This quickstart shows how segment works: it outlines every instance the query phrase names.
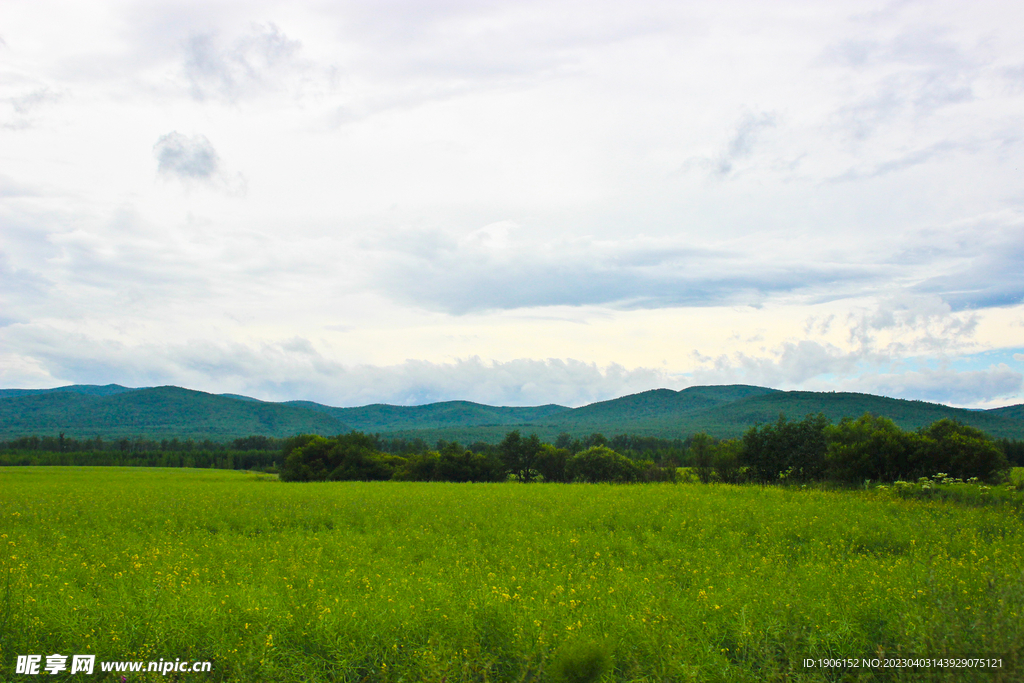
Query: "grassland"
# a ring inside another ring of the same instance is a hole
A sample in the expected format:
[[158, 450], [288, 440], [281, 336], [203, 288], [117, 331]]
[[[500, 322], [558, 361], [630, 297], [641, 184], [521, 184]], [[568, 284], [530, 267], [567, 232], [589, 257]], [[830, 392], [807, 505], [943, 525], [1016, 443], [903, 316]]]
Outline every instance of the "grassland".
[[[859, 492], [699, 485], [559, 485], [364, 483], [284, 484], [269, 477], [229, 471], [41, 467], [0, 469], [0, 596], [0, 679], [13, 676], [16, 654], [95, 653], [102, 659], [212, 659], [214, 672], [187, 679], [142, 674], [128, 680], [283, 681], [548, 681], [607, 656], [606, 681], [1020, 680], [1024, 628], [1024, 521], [1018, 508], [899, 498], [891, 490]], [[802, 658], [875, 657], [881, 652], [936, 657], [973, 654], [1004, 657], [1002, 672], [803, 669]]]

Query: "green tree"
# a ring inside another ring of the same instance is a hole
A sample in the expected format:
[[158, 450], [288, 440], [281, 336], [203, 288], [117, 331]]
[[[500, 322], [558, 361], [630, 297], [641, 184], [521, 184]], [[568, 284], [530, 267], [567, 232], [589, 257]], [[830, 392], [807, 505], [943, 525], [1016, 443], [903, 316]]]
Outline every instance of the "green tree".
[[879, 481], [888, 481], [917, 478], [919, 466], [915, 461], [923, 443], [922, 437], [915, 433], [902, 431], [891, 419], [866, 413], [856, 420], [845, 418], [837, 425], [829, 426], [826, 432], [828, 443], [826, 457], [828, 478], [848, 482], [859, 482], [869, 479]]
[[741, 466], [743, 447], [742, 441], [738, 439], [732, 439], [715, 444], [712, 450], [712, 462], [716, 476], [721, 482], [733, 484], [740, 483], [743, 479], [743, 472]]
[[945, 418], [934, 423], [921, 431], [924, 440], [917, 456], [919, 471], [929, 470], [920, 476], [926, 476], [941, 472], [957, 478], [977, 477], [992, 482], [1001, 480], [1009, 473], [1010, 466], [1004, 453], [979, 429]]
[[527, 483], [533, 480], [537, 473], [535, 469], [537, 457], [541, 447], [541, 442], [535, 433], [524, 439], [518, 429], [508, 433], [499, 445], [499, 451], [502, 462], [511, 474], [520, 482]]
[[784, 477], [799, 480], [821, 479], [825, 472], [825, 456], [828, 444], [825, 431], [829, 423], [823, 414], [807, 415], [801, 422], [790, 422], [781, 414], [776, 423], [752, 427], [743, 437], [745, 463], [750, 466], [751, 474], [760, 482], [767, 483]]
[[545, 482], [560, 482], [564, 483], [570, 481], [567, 471], [567, 463], [572, 453], [566, 448], [561, 448], [548, 444], [542, 444], [537, 456], [536, 467], [537, 472], [542, 476]]
[[713, 453], [713, 439], [707, 434], [702, 432], [692, 436], [688, 454], [688, 459], [694, 472], [702, 483], [710, 483], [714, 472]]
[[573, 481], [589, 483], [608, 482], [636, 482], [640, 475], [640, 468], [629, 459], [604, 446], [594, 446], [569, 458], [566, 468], [568, 477]]

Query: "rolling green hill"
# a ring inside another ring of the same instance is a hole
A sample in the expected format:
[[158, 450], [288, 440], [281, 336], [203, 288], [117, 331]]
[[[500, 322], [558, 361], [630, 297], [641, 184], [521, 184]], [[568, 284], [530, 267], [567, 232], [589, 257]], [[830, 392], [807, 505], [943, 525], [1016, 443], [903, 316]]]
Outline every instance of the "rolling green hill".
[[256, 434], [283, 437], [302, 432], [334, 434], [350, 430], [348, 426], [336, 418], [318, 411], [278, 404], [242, 400], [174, 387], [158, 387], [132, 390], [105, 396], [66, 391], [58, 391], [0, 398], [0, 439], [29, 435], [53, 435], [61, 431], [74, 438], [104, 437], [189, 438], [223, 440]]
[[368, 432], [392, 432], [396, 430], [444, 429], [477, 426], [511, 425], [529, 423], [566, 412], [572, 409], [552, 404], [535, 407], [496, 407], [465, 401], [449, 401], [416, 406], [401, 406], [378, 404], [352, 408], [336, 408], [305, 401], [294, 401], [284, 404], [305, 407], [334, 416], [358, 430]]
[[599, 432], [606, 433], [640, 433], [655, 435], [676, 430], [683, 425], [704, 423], [706, 416], [712, 414], [723, 406], [745, 399], [781, 392], [772, 389], [743, 385], [691, 387], [678, 392], [666, 389], [657, 389], [597, 403], [555, 414], [535, 422], [539, 426], [557, 426], [560, 430], [575, 434]]
[[981, 411], [960, 409], [931, 403], [851, 393], [790, 392], [745, 385], [691, 387], [681, 391], [657, 389], [572, 409], [556, 405], [529, 407], [496, 407], [459, 400], [418, 406], [371, 405], [353, 408], [337, 408], [306, 401], [275, 403], [234, 395], [216, 395], [174, 387], [134, 389], [110, 385], [105, 387], [76, 386], [47, 390], [0, 390], [0, 438], [63, 433], [74, 438], [101, 437], [185, 438], [223, 440], [252, 435], [283, 437], [305, 432], [332, 435], [355, 429], [394, 437], [421, 438], [432, 444], [438, 439], [495, 443], [513, 428], [551, 440], [564, 431], [578, 438], [598, 431], [608, 436], [624, 433], [665, 438], [683, 438], [700, 430], [721, 438], [741, 436], [752, 424], [775, 421], [781, 413], [795, 420], [820, 411], [834, 422], [846, 416], [857, 417], [867, 412], [889, 417], [905, 429], [916, 429], [946, 416], [977, 427], [997, 438], [1024, 439], [1024, 405]]
[[73, 385], [49, 389], [0, 389], [0, 398], [56, 393], [69, 393], [94, 396], [109, 396], [135, 390], [130, 388], [114, 384], [107, 385]]
[[994, 415], [1020, 420], [1024, 420], [1024, 404], [1015, 405], [992, 409], [984, 412]]

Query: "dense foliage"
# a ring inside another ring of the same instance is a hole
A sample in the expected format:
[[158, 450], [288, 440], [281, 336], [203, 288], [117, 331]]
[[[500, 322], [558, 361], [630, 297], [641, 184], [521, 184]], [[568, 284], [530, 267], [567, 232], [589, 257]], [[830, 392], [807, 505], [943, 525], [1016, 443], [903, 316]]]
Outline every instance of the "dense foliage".
[[752, 428], [744, 435], [742, 457], [751, 479], [765, 483], [781, 479], [793, 479], [798, 481], [825, 480], [845, 482], [914, 480], [941, 472], [960, 479], [976, 478], [988, 481], [1002, 480], [1009, 473], [1010, 464], [1001, 448], [978, 429], [944, 418], [916, 432], [903, 431], [890, 419], [867, 414], [857, 419], [844, 418], [838, 425], [830, 425], [822, 414], [808, 416], [797, 423], [780, 416], [777, 422]]
[[[630, 459], [603, 445], [595, 445], [579, 452], [542, 443], [536, 435], [524, 437], [517, 431], [511, 431], [497, 447], [480, 444], [468, 449], [454, 442], [440, 442], [436, 450], [402, 456], [388, 454], [378, 449], [379, 443], [373, 436], [354, 432], [329, 439], [315, 435], [299, 435], [286, 443], [284, 463], [280, 475], [283, 481], [362, 481], [385, 480], [469, 482], [494, 482], [512, 479], [525, 483], [533, 481], [562, 482], [613, 482], [617, 483], [675, 481], [676, 467], [659, 467], [653, 461]], [[587, 440], [606, 442], [599, 434]]]
[[283, 439], [252, 435], [225, 443], [211, 441], [124, 439], [111, 440], [56, 437], [24, 437], [0, 443], [0, 465], [105, 465], [250, 469], [277, 472], [287, 481], [379, 480], [475, 482], [515, 481], [576, 482], [635, 482], [676, 480], [679, 467], [687, 467], [700, 482], [757, 483], [827, 481], [851, 483], [910, 480], [941, 473], [964, 480], [974, 477], [991, 482], [1002, 479], [1012, 464], [1024, 464], [1024, 441], [993, 440], [976, 428], [944, 418], [916, 431], [905, 431], [888, 418], [870, 414], [832, 424], [820, 413], [795, 422], [780, 416], [776, 421], [750, 428], [742, 439], [718, 440], [703, 432], [675, 440], [620, 434], [610, 439], [599, 433], [575, 437], [565, 432], [546, 444], [535, 433], [525, 436], [518, 430], [508, 432], [498, 445], [478, 442], [465, 447], [456, 442], [439, 440], [433, 449], [421, 438], [406, 439], [352, 431], [332, 438], [309, 434]]
[[173, 439], [155, 440], [126, 438], [110, 440], [99, 438], [81, 440], [59, 435], [22, 437], [8, 441], [0, 441], [0, 466], [45, 466], [52, 465], [215, 468], [222, 469], [255, 470], [275, 472], [282, 459], [281, 453], [285, 440], [262, 436], [249, 436], [224, 443], [207, 440], [202, 441]]

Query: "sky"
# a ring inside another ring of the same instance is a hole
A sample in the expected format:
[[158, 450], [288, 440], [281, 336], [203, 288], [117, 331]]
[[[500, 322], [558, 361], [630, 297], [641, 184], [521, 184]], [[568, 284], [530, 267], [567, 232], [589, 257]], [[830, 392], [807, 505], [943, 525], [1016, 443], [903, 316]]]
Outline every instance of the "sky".
[[45, 388], [71, 384], [168, 385], [275, 400], [307, 399], [340, 406], [464, 399], [497, 405], [584, 404], [660, 387], [744, 383], [790, 390], [854, 391], [982, 408], [1024, 403], [1024, 5], [1019, 2], [698, 2], [386, 0], [299, 2], [6, 1], [0, 15], [0, 388]]

